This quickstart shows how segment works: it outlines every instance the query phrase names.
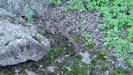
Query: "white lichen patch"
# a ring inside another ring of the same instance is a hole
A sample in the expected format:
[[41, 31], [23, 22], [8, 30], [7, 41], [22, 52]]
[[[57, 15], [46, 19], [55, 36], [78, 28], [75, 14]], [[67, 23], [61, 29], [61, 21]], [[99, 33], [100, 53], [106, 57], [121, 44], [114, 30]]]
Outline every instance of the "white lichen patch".
[[89, 57], [90, 55], [89, 56], [88, 52], [83, 53], [81, 52], [80, 51], [80, 55], [83, 57], [81, 61], [87, 64], [90, 64], [91, 60]]
[[64, 61], [64, 57], [60, 57], [55, 60], [56, 61], [60, 63], [63, 61]]
[[33, 72], [28, 70], [27, 70], [24, 71], [28, 74], [26, 75], [38, 75]]
[[57, 67], [53, 66], [49, 66], [48, 68], [47, 66], [47, 70], [50, 72], [54, 72], [54, 69]]

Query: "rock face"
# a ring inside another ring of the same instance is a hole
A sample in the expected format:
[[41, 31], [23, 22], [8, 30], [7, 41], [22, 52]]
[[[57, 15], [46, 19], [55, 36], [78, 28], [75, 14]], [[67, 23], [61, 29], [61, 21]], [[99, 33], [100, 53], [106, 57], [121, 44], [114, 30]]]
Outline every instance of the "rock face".
[[0, 8], [6, 9], [8, 11], [14, 14], [23, 16], [24, 14], [24, 8], [27, 3], [29, 6], [33, 11], [33, 15], [36, 16], [42, 16], [47, 9], [47, 7], [48, 7], [50, 3], [49, 0], [0, 0]]
[[50, 46], [50, 44], [47, 38], [44, 37], [38, 33], [36, 31], [34, 26], [30, 24], [26, 23], [20, 20], [22, 19], [15, 17], [16, 16], [8, 12], [5, 11], [7, 10], [0, 9], [0, 66], [12, 65], [27, 61], [28, 60], [32, 60], [37, 61], [41, 59], [44, 55], [46, 55], [49, 50]]

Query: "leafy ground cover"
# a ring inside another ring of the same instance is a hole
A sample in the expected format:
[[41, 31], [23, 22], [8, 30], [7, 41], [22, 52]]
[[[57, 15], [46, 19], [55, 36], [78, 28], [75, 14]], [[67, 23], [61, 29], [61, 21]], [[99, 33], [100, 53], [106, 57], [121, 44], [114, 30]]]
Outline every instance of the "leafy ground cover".
[[[77, 0], [69, 0], [65, 1], [57, 0], [49, 0], [54, 4], [50, 4], [48, 13], [45, 13], [44, 18], [34, 18], [33, 22], [38, 30], [39, 33], [47, 37], [50, 39], [51, 47], [51, 49], [47, 56], [38, 62], [29, 61], [25, 63], [20, 64], [13, 66], [9, 66], [5, 68], [0, 68], [0, 74], [3, 74], [3, 72], [9, 75], [13, 75], [18, 73], [20, 75], [27, 75], [27, 72], [24, 70], [28, 70], [33, 72], [38, 75], [58, 75], [56, 74], [63, 75], [132, 75], [133, 73], [133, 67], [132, 69], [133, 61], [133, 12], [133, 1], [131, 0]], [[72, 37], [75, 42], [79, 44], [81, 48], [81, 52], [82, 52], [87, 56], [86, 62], [83, 62], [82, 59], [85, 57], [80, 55], [79, 56], [75, 56], [74, 48], [73, 47], [66, 38], [62, 36], [56, 27], [52, 25], [56, 24], [61, 27]], [[89, 56], [88, 57], [85, 53], [87, 52]], [[87, 64], [85, 63], [90, 62]]]
[[[99, 21], [98, 28], [99, 28], [101, 32], [100, 37], [100, 43], [98, 44], [101, 44], [106, 48], [109, 50], [115, 49], [117, 56], [126, 59], [128, 63], [132, 66], [133, 56], [133, 23], [133, 1], [131, 0], [111, 0], [113, 1], [107, 0], [79, 0], [68, 0], [67, 3], [67, 7], [64, 9], [69, 10], [77, 10], [81, 12], [83, 12], [87, 10], [90, 11], [95, 11], [97, 18], [98, 23]], [[81, 27], [84, 29], [87, 27], [83, 28], [83, 24]]]
[[[97, 38], [93, 39], [89, 37], [88, 36], [87, 28], [88, 30], [90, 25], [81, 23], [82, 24], [78, 27], [81, 29], [81, 35], [84, 40], [85, 41], [83, 41], [85, 45], [89, 45], [95, 42], [95, 46], [96, 44], [96, 42], [98, 42], [98, 44], [103, 45], [101, 46], [107, 50], [107, 52], [115, 50], [114, 51], [115, 53], [117, 58], [120, 58], [125, 61], [131, 66], [132, 66], [133, 62], [133, 36], [132, 38], [133, 32], [133, 1], [131, 0], [111, 0], [113, 1], [107, 0], [68, 0], [66, 4], [66, 7], [63, 8], [64, 11], [76, 11], [74, 10], [81, 12], [79, 13], [83, 13], [87, 11], [88, 11], [95, 14], [96, 16], [96, 20], [98, 23], [97, 27], [100, 33], [99, 38], [100, 38], [99, 41], [97, 41], [93, 41]], [[56, 4], [60, 3], [60, 0], [57, 0], [57, 2]], [[83, 16], [80, 17], [83, 18], [85, 17]], [[70, 31], [72, 30], [70, 29], [69, 29]], [[79, 19], [81, 20], [83, 19]]]

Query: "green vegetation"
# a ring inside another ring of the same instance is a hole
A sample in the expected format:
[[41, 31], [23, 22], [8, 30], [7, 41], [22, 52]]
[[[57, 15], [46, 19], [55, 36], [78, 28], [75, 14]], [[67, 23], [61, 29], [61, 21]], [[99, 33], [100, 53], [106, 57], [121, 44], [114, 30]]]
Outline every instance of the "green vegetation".
[[[133, 39], [133, 12], [132, 14], [133, 8], [133, 1], [131, 0], [111, 0], [113, 1], [105, 0], [81, 0], [83, 1], [75, 0], [71, 0], [67, 1], [67, 7], [64, 9], [71, 10], [77, 10], [81, 12], [88, 10], [90, 11], [95, 10], [97, 16], [97, 20], [99, 23], [98, 28], [102, 31], [101, 34], [101, 38], [100, 40], [102, 45], [109, 50], [115, 49], [116, 51], [117, 56], [120, 57], [127, 59], [128, 62], [133, 63], [129, 60], [133, 60], [133, 54], [132, 56], [133, 50], [133, 43], [132, 45]], [[84, 29], [87, 27], [83, 28], [84, 25], [80, 26]], [[85, 37], [87, 36], [83, 33]], [[87, 44], [88, 44], [88, 42], [84, 43]], [[101, 18], [103, 19], [99, 19], [99, 17]], [[86, 37], [85, 39], [87, 39]]]
[[84, 40], [84, 44], [87, 46], [90, 46], [92, 44], [94, 40], [90, 38], [89, 39], [88, 32], [86, 31], [89, 27], [89, 24], [81, 24], [79, 28], [81, 29], [82, 34], [81, 35]]
[[[104, 48], [105, 49], [109, 51], [114, 49], [118, 58], [124, 58], [127, 62], [129, 65], [133, 67], [133, 12], [133, 0], [69, 0], [67, 1], [67, 5], [64, 9], [67, 11], [75, 10], [80, 12], [89, 11], [96, 14], [97, 15], [97, 19], [96, 19], [99, 23], [98, 28], [101, 32], [100, 37], [100, 46], [101, 44]], [[129, 75], [131, 74], [127, 71], [120, 68], [119, 68], [113, 64], [111, 59], [105, 58], [106, 53], [97, 51], [94, 51], [90, 52], [91, 56], [97, 56], [93, 58], [92, 57], [91, 63], [87, 65], [81, 61], [82, 56], [75, 56], [75, 53], [72, 46], [67, 43], [69, 43], [67, 39], [61, 36], [59, 35], [61, 34], [55, 34], [53, 35], [45, 31], [43, 34], [49, 38], [51, 42], [51, 48], [48, 54], [47, 59], [49, 60], [44, 59], [43, 66], [51, 65], [51, 64], [56, 66], [55, 70], [60, 74], [63, 75], [87, 75], [89, 70], [89, 74], [92, 75], [96, 75], [99, 73], [104, 73], [109, 70], [111, 74], [112, 75]], [[86, 30], [89, 28], [89, 24], [85, 24], [81, 23], [79, 27], [82, 33], [80, 37], [81, 38], [83, 38], [83, 42], [80, 41], [79, 37], [76, 36], [78, 35], [71, 35], [71, 36], [76, 42], [81, 43], [88, 47], [92, 47], [88, 49], [92, 49], [93, 45], [92, 44], [94, 41], [94, 39], [88, 37], [88, 34]], [[26, 17], [28, 22], [32, 22], [32, 17], [33, 13], [31, 9], [27, 3], [24, 8], [25, 16]], [[49, 0], [54, 4], [62, 3], [61, 2], [61, 0]], [[31, 36], [40, 43], [41, 43], [41, 40], [37, 35]], [[33, 66], [34, 70], [38, 71], [39, 67], [39, 64], [33, 64]], [[107, 65], [103, 66], [99, 65], [100, 63], [103, 64], [105, 63]], [[14, 72], [13, 70], [9, 69], [8, 72]], [[58, 62], [57, 59], [60, 59], [61, 62]], [[22, 72], [22, 75], [25, 75], [25, 73]], [[68, 69], [69, 66], [71, 70]], [[84, 18], [83, 16], [80, 17]], [[111, 67], [111, 71], [110, 69]]]
[[101, 69], [102, 73], [103, 72], [107, 71], [108, 68], [104, 66], [102, 66]]
[[120, 68], [114, 68], [114, 69], [111, 73], [111, 75], [132, 75], [129, 73], [127, 73], [129, 72]]
[[[52, 35], [46, 32], [48, 31], [43, 32], [45, 33], [47, 37], [49, 37], [50, 40], [51, 38], [51, 49], [48, 54], [49, 57], [48, 58], [49, 62], [48, 60], [48, 63], [56, 65], [56, 69], [54, 69], [60, 73], [58, 74], [65, 75], [86, 75], [86, 74], [88, 70], [88, 68], [86, 64], [81, 61], [82, 57], [80, 56], [75, 56], [75, 53], [72, 46], [68, 44], [68, 43], [67, 39], [66, 39], [58, 34], [55, 34], [51, 36]], [[62, 58], [61, 62], [56, 61], [57, 58]], [[70, 69], [72, 70], [68, 70], [68, 67], [72, 68]]]
[[[8, 74], [6, 75], [13, 75], [14, 72], [15, 74], [15, 69], [11, 66], [6, 66], [8, 67], [4, 68], [5, 69], [4, 72]], [[2, 72], [3, 69], [0, 68], [0, 72]]]
[[39, 68], [39, 64], [34, 63], [36, 64], [33, 65], [35, 70], [37, 71]]
[[37, 43], [41, 43], [42, 40], [40, 40], [42, 39], [35, 35], [31, 36], [37, 41], [39, 42]]
[[[101, 32], [100, 37], [100, 45], [102, 45], [105, 49], [109, 51], [111, 50], [115, 50], [118, 58], [124, 58], [127, 62], [129, 65], [133, 67], [133, 12], [133, 0], [68, 0], [67, 2], [67, 6], [63, 9], [67, 11], [76, 10], [80, 12], [89, 11], [96, 14], [97, 15], [97, 19], [96, 19], [99, 23], [98, 28]], [[93, 43], [93, 39], [88, 38], [88, 36], [86, 32], [86, 30], [89, 26], [90, 25], [85, 25], [81, 23], [81, 25], [80, 27], [83, 33], [81, 34], [84, 39], [85, 43], [83, 44], [88, 45], [89, 45]], [[129, 75], [124, 73], [119, 70], [116, 69], [113, 73], [115, 73], [112, 75], [123, 75], [121, 74]], [[97, 58], [97, 59], [104, 60], [104, 54], [99, 54]], [[94, 63], [92, 66], [91, 64], [91, 69], [93, 70], [95, 69], [94, 65], [95, 65]], [[102, 70], [106, 70], [106, 67], [101, 67]], [[72, 35], [73, 39], [76, 39], [77, 42], [77, 38], [73, 36]], [[53, 0], [55, 1], [57, 0]]]
[[[114, 0], [116, 1], [106, 2], [106, 4], [102, 4], [105, 6], [99, 7], [99, 11], [98, 14], [101, 15], [101, 14], [103, 15], [103, 19], [99, 22], [101, 22], [98, 26], [102, 31], [101, 38], [103, 39], [101, 39], [103, 46], [109, 49], [110, 50], [114, 48], [116, 49], [116, 53], [118, 57], [121, 57], [126, 59], [131, 60], [133, 59], [133, 54], [132, 56], [133, 51], [133, 47], [132, 43], [133, 39], [132, 37], [133, 33], [132, 29], [133, 27], [133, 21], [132, 23], [133, 19], [131, 11], [130, 13], [131, 7], [133, 7], [133, 1], [131, 0], [126, 1], [124, 0]], [[124, 34], [121, 34], [122, 33]]]
[[97, 57], [97, 59], [101, 60], [105, 60], [105, 56], [104, 58], [105, 54], [101, 53], [99, 53]]
[[79, 10], [80, 12], [85, 11], [84, 2], [84, 0], [68, 0], [67, 2], [68, 6], [64, 9], [69, 10]]
[[23, 70], [21, 70], [21, 72], [20, 70], [18, 74], [21, 75], [27, 75], [27, 73]]
[[58, 4], [61, 3], [61, 0], [49, 0], [50, 2], [54, 4]]
[[27, 22], [32, 23], [33, 21], [33, 17], [32, 19], [33, 15], [33, 11], [30, 7], [28, 3], [29, 2], [27, 2], [24, 7], [23, 10], [25, 18], [27, 21]]

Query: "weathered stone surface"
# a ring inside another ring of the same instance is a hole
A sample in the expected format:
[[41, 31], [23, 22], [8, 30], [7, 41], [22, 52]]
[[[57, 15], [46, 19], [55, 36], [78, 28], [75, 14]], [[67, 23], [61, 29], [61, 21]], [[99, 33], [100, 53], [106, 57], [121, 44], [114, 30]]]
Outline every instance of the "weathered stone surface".
[[[50, 46], [50, 44], [47, 38], [44, 37], [38, 33], [37, 32], [33, 25], [26, 23], [22, 21], [18, 18], [14, 17], [16, 16], [2, 9], [0, 9], [0, 17], [1, 15], [0, 20], [0, 64], [1, 66], [12, 65], [27, 61], [28, 60], [32, 60], [37, 61], [41, 59], [44, 55], [46, 55], [49, 50]], [[11, 20], [9, 19], [13, 19], [13, 21]]]
[[31, 9], [32, 9], [34, 14], [32, 15], [37, 16], [42, 16], [47, 9], [47, 7], [48, 7], [50, 3], [49, 0], [0, 0], [0, 8], [6, 9], [8, 11], [14, 14], [23, 16], [24, 12], [23, 13], [24, 7], [28, 2]]

